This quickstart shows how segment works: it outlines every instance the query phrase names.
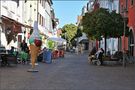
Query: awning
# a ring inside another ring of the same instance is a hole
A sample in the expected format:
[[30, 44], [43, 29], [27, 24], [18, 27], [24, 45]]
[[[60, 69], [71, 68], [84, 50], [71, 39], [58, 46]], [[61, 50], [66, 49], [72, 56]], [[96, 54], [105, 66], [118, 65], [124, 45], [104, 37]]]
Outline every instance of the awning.
[[82, 33], [82, 36], [78, 38], [78, 42], [81, 42], [83, 39], [83, 41], [87, 41], [89, 39], [87, 38], [85, 33]]
[[2, 14], [1, 20], [2, 18], [2, 28], [4, 28], [5, 32], [6, 40], [7, 38], [7, 44], [9, 44], [12, 40], [16, 41], [17, 40], [16, 36], [17, 34], [22, 32], [22, 28], [20, 27], [30, 28], [30, 29], [33, 27], [26, 25], [25, 25], [15, 20], [10, 18], [3, 15]]
[[63, 41], [63, 43], [67, 41], [66, 40], [62, 38], [58, 37], [49, 37], [48, 40], [52, 40], [53, 41], [62, 43]]
[[90, 41], [87, 39], [83, 39], [78, 43], [88, 43]]
[[1, 16], [2, 20], [7, 20], [12, 23], [18, 25], [22, 26], [26, 28], [34, 28], [28, 25], [23, 24], [15, 20], [10, 18], [3, 15], [2, 14], [2, 18]]

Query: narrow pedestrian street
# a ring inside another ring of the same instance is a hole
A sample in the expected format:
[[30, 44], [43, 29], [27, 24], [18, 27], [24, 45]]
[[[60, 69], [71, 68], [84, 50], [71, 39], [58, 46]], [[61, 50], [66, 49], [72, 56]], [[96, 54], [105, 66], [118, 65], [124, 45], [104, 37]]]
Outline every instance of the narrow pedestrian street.
[[27, 71], [30, 67], [30, 65], [25, 65], [19, 64], [15, 67], [0, 67], [0, 90], [134, 90], [135, 86], [134, 83], [135, 85], [135, 66], [133, 65], [129, 65], [125, 68], [119, 65], [107, 66], [101, 66], [89, 65], [87, 62], [87, 53], [77, 55], [74, 53], [66, 53], [65, 56], [65, 58], [59, 58], [54, 60], [53, 63], [49, 64], [41, 63], [40, 62], [38, 66], [35, 67], [40, 71], [38, 72], [33, 72], [35, 73], [27, 72]]

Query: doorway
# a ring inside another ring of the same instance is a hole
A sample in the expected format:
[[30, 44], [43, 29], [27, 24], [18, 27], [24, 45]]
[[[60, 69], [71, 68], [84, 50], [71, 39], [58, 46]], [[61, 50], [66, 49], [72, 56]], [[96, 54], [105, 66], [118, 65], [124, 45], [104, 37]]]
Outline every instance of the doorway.
[[131, 28], [130, 30], [129, 34], [130, 32], [128, 39], [129, 43], [128, 41], [129, 45], [128, 43], [129, 47], [129, 51], [132, 56], [133, 56], [134, 52], [134, 39], [133, 30]]

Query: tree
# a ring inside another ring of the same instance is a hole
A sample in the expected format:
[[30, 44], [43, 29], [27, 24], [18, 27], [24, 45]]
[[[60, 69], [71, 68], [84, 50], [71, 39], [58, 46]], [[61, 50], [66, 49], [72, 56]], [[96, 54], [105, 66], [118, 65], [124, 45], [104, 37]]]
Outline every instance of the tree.
[[124, 28], [123, 30], [124, 26], [124, 22], [122, 16], [119, 14], [115, 12], [117, 11], [113, 11], [109, 14], [111, 14], [112, 22], [113, 22], [112, 27], [111, 33], [110, 33], [109, 37], [120, 38], [118, 37], [122, 36], [124, 31], [123, 32]]
[[61, 36], [67, 40], [70, 45], [72, 39], [73, 39], [77, 32], [77, 26], [76, 26], [73, 24], [67, 24], [62, 27], [62, 32]]
[[124, 27], [122, 16], [119, 14], [118, 14], [114, 11], [110, 13], [107, 9], [101, 8], [100, 8], [96, 10], [86, 14], [83, 18], [82, 20], [82, 24], [84, 28], [84, 32], [86, 33], [89, 38], [99, 40], [103, 39], [100, 37], [104, 37], [105, 39], [105, 54], [106, 52], [106, 38], [115, 37], [119, 37], [123, 35], [123, 27]]
[[77, 47], [75, 46], [77, 46], [78, 38], [82, 36], [82, 30], [78, 25], [77, 30], [77, 31], [75, 35], [71, 40], [72, 47], [73, 46]]
[[91, 13], [86, 13], [85, 16], [83, 16], [82, 20], [83, 32], [87, 34], [85, 35], [89, 36], [87, 37], [91, 39], [97, 39], [93, 37], [96, 37], [94, 36], [96, 32], [94, 28], [95, 28], [95, 25], [96, 27], [93, 17], [92, 19], [93, 12], [89, 12]]
[[76, 33], [75, 38], [83, 36], [82, 35], [82, 30], [79, 28], [77, 28], [77, 32]]
[[92, 39], [101, 40], [101, 36], [103, 36], [105, 39], [105, 53], [106, 51], [106, 39], [108, 35], [109, 35], [111, 30], [112, 30], [111, 25], [112, 25], [112, 21], [109, 11], [106, 9], [100, 8], [94, 11], [89, 14], [90, 13], [86, 14], [83, 18], [83, 20], [82, 24], [84, 28], [84, 32], [89, 35], [87, 36], [90, 37]]

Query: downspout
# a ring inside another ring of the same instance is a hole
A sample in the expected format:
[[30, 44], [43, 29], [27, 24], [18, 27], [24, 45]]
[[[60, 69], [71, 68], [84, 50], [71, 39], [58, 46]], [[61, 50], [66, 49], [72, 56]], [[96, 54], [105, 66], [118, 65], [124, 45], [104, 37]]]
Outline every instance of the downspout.
[[37, 23], [38, 21], [38, 8], [39, 0], [37, 0]]
[[[2, 25], [2, 16], [0, 12], [0, 45], [1, 47], [1, 37]], [[1, 0], [0, 2], [0, 10], [1, 12]]]

